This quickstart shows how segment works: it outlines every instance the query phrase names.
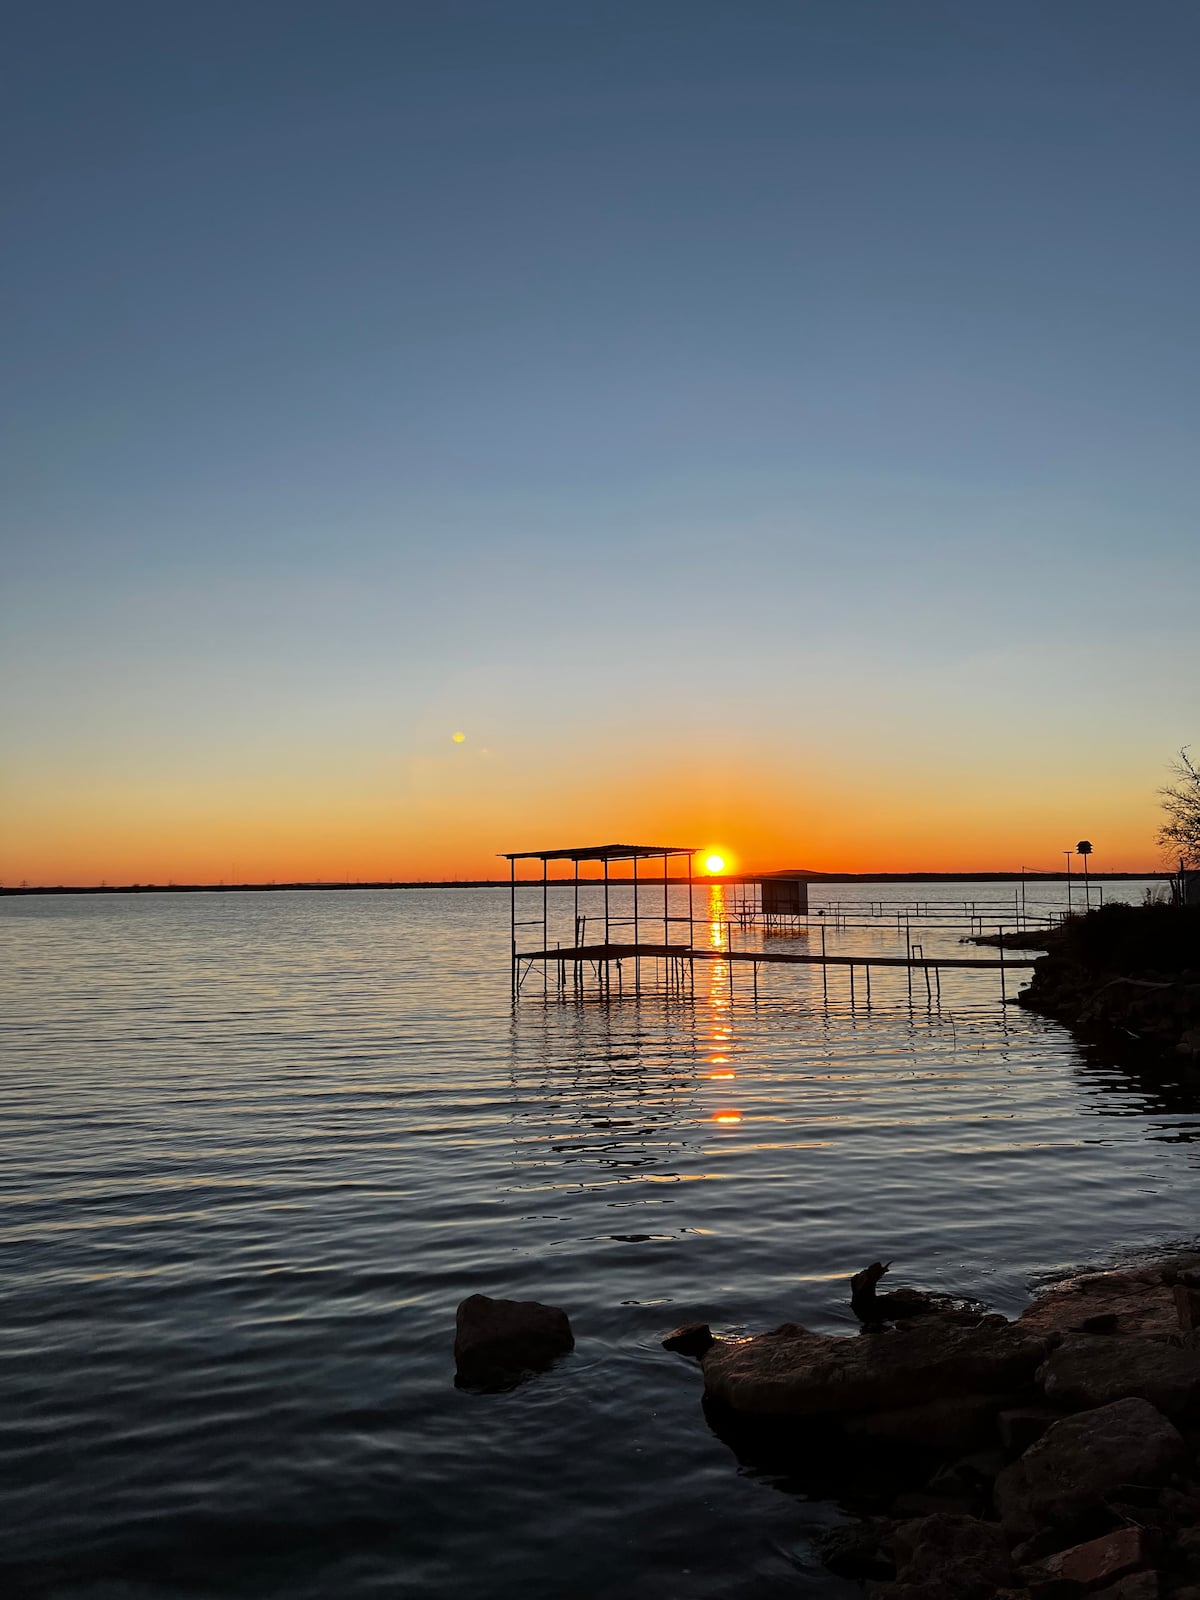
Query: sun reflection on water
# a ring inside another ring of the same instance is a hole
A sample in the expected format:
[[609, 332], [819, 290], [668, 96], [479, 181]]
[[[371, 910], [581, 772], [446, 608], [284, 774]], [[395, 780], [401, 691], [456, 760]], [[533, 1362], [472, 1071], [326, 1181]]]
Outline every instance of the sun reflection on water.
[[[716, 1069], [706, 1074], [710, 1081], [727, 1081], [735, 1079], [737, 1075], [731, 1063], [733, 1044], [732, 1012], [729, 993], [730, 965], [727, 961], [713, 961], [705, 964], [708, 975], [708, 984], [706, 1029], [713, 1052], [709, 1057], [709, 1066]], [[709, 889], [707, 910], [710, 948], [715, 951], [727, 952], [729, 948], [729, 924], [724, 886], [713, 883]], [[712, 1122], [724, 1125], [734, 1125], [742, 1122], [743, 1114], [736, 1109], [724, 1108], [712, 1113]]]

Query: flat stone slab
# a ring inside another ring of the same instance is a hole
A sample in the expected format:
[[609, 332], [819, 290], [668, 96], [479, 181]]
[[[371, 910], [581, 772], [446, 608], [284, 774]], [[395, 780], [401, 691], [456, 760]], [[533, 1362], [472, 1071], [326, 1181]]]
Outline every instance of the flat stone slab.
[[1084, 1323], [1099, 1318], [1116, 1318], [1108, 1332], [1166, 1339], [1179, 1333], [1179, 1318], [1172, 1289], [1163, 1283], [1156, 1272], [1133, 1273], [1116, 1272], [1084, 1275], [1049, 1290], [1019, 1316], [1017, 1323], [1028, 1330], [1048, 1334], [1065, 1334], [1081, 1330]]
[[702, 1358], [706, 1399], [745, 1415], [834, 1417], [917, 1406], [962, 1395], [1001, 1395], [1027, 1385], [1048, 1351], [1047, 1339], [1016, 1324], [965, 1328], [933, 1317], [912, 1328], [853, 1337], [829, 1337], [792, 1323], [744, 1341], [719, 1341]]

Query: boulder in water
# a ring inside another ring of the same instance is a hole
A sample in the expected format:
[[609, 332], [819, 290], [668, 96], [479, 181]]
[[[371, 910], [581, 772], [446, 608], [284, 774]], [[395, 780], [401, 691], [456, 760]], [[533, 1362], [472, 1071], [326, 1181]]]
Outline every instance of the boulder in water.
[[575, 1342], [567, 1314], [561, 1309], [539, 1303], [496, 1299], [475, 1293], [459, 1304], [456, 1317], [455, 1356], [458, 1379], [464, 1383], [486, 1385], [513, 1381], [525, 1372], [544, 1370], [557, 1357], [572, 1350]]
[[662, 1341], [663, 1348], [682, 1355], [698, 1358], [702, 1357], [716, 1342], [708, 1323], [690, 1323], [676, 1328]]

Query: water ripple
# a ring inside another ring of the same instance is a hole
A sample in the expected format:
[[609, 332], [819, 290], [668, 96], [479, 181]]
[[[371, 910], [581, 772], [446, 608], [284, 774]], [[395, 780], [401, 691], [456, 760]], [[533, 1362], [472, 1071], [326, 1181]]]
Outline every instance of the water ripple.
[[[694, 1369], [660, 1351], [665, 1328], [694, 1316], [735, 1332], [793, 1317], [833, 1332], [850, 1329], [843, 1278], [873, 1256], [894, 1257], [907, 1279], [1020, 1306], [1032, 1277], [1193, 1233], [1200, 1098], [1184, 1073], [1080, 1050], [1058, 1027], [1001, 1004], [988, 974], [945, 975], [939, 1010], [896, 973], [875, 978], [870, 1012], [814, 969], [773, 969], [731, 997], [720, 967], [698, 972], [695, 1002], [648, 997], [614, 1006], [508, 1001], [506, 894], [433, 892], [18, 899], [0, 902], [4, 1119], [0, 1134], [0, 1374], [0, 1581], [10, 1593], [66, 1600], [164, 1596], [395, 1596], [444, 1600], [469, 1588], [500, 1600], [534, 1591], [628, 1600], [850, 1593], [815, 1564], [808, 1533], [837, 1515], [743, 1474], [702, 1422]], [[550, 1373], [506, 1396], [468, 1396], [452, 1386], [454, 1305], [473, 1290], [553, 1300], [571, 1309], [579, 1349]], [[895, 950], [896, 930], [828, 931], [843, 948]]]

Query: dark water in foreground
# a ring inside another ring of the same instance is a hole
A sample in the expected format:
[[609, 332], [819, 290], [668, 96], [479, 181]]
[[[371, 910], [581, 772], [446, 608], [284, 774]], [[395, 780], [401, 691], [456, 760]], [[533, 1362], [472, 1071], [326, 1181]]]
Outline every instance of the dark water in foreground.
[[[508, 1005], [507, 897], [490, 891], [70, 898], [0, 902], [3, 1272], [0, 1315], [0, 1592], [74, 1600], [164, 1596], [575, 1596], [635, 1600], [853, 1593], [821, 1572], [807, 1539], [837, 1508], [799, 1501], [739, 1468], [703, 1422], [696, 1369], [658, 1347], [671, 1324], [699, 1315], [724, 1332], [792, 1320], [850, 1331], [844, 1277], [873, 1257], [896, 1258], [898, 1280], [976, 1292], [1006, 1311], [1023, 1304], [1031, 1281], [1061, 1268], [1196, 1235], [1200, 1107], [1177, 1077], [1082, 1054], [1062, 1029], [1000, 1003], [991, 973], [944, 979], [939, 1012], [899, 974], [875, 980], [871, 1013], [851, 1009], [845, 977], [781, 968], [730, 998], [724, 967], [698, 968], [696, 1001]], [[454, 1305], [473, 1290], [556, 1301], [572, 1313], [579, 1349], [551, 1372], [505, 1395], [469, 1395], [452, 1386]], [[898, 949], [888, 928], [830, 935], [842, 948]], [[925, 933], [925, 950], [952, 950], [956, 932]], [[829, 891], [878, 899], [879, 888]]]

